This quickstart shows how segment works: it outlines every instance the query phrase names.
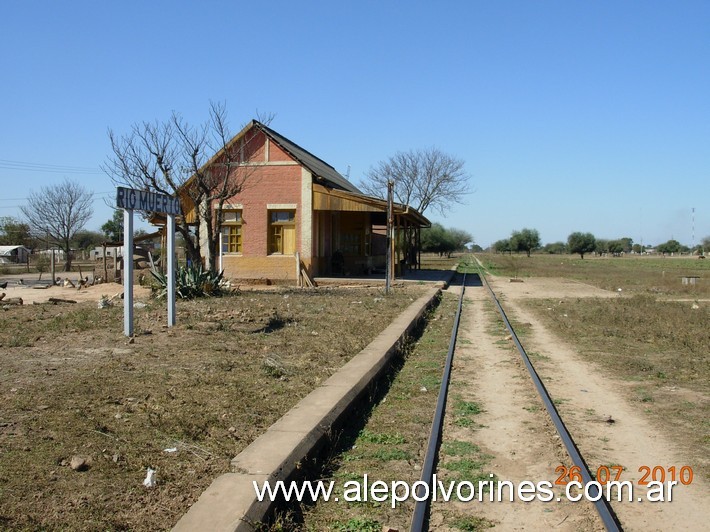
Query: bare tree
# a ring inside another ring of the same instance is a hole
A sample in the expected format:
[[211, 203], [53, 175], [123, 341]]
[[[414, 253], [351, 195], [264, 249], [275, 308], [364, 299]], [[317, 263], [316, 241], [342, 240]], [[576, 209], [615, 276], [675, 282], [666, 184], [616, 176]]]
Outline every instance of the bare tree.
[[182, 215], [177, 218], [176, 228], [184, 240], [187, 254], [194, 262], [203, 260], [207, 268], [216, 271], [223, 221], [222, 208], [227, 201], [239, 193], [246, 185], [247, 179], [256, 166], [248, 164], [251, 152], [249, 144], [256, 135], [256, 131], [241, 138], [240, 142], [234, 143], [227, 124], [227, 112], [224, 104], [211, 102], [208, 121], [198, 126], [192, 126], [174, 111], [169, 121], [134, 124], [130, 133], [119, 137], [109, 130], [113, 154], [103, 168], [115, 184], [143, 190], [150, 190], [174, 196], [180, 194]]
[[38, 239], [46, 238], [50, 244], [57, 246], [65, 252], [65, 271], [70, 271], [72, 259], [71, 250], [71, 242], [78, 231], [82, 230], [93, 214], [91, 203], [93, 194], [76, 182], [65, 179], [62, 183], [42, 188], [39, 193], [31, 192], [28, 199], [28, 204], [20, 208], [33, 232]]
[[382, 198], [386, 198], [387, 182], [391, 179], [394, 183], [394, 192], [396, 201], [413, 207], [422, 214], [431, 207], [444, 214], [452, 202], [462, 203], [464, 195], [470, 192], [469, 177], [464, 168], [464, 161], [443, 152], [436, 148], [429, 148], [397, 153], [385, 161], [381, 161], [367, 172], [367, 180], [360, 182], [359, 187], [368, 194]]
[[[462, 203], [464, 195], [470, 191], [469, 177], [464, 168], [464, 161], [443, 152], [436, 148], [429, 148], [397, 153], [368, 171], [367, 180], [359, 182], [359, 187], [366, 193], [376, 197], [386, 198], [388, 181], [394, 181], [394, 201], [413, 207], [422, 214], [431, 207], [437, 210], [444, 215], [451, 203]], [[411, 249], [416, 247], [415, 231], [409, 227], [403, 234], [405, 256], [409, 256]]]

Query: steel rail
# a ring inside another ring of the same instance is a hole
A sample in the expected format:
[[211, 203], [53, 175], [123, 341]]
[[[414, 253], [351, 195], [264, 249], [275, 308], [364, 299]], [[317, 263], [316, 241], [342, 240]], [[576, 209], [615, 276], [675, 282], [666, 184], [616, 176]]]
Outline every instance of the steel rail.
[[424, 462], [422, 469], [421, 481], [429, 486], [429, 494], [425, 498], [421, 492], [425, 487], [417, 485], [417, 494], [410, 532], [423, 532], [427, 516], [432, 493], [435, 488], [432, 484], [434, 467], [439, 448], [443, 425], [443, 421], [452, 365], [465, 290], [466, 276], [464, 272], [461, 287], [461, 292], [455, 317], [441, 384]]
[[[524, 362], [542, 400], [574, 464], [579, 467], [582, 479], [585, 486], [594, 480], [586, 463], [572, 437], [561, 418], [554, 404], [550, 395], [533, 366], [525, 350], [519, 340], [505, 312], [479, 266], [480, 276], [487, 288], [509, 332], [520, 355]], [[598, 499], [594, 503], [597, 511], [608, 531], [619, 531], [623, 530], [621, 525], [609, 502], [602, 496], [597, 485], [593, 484], [589, 490], [589, 497]]]

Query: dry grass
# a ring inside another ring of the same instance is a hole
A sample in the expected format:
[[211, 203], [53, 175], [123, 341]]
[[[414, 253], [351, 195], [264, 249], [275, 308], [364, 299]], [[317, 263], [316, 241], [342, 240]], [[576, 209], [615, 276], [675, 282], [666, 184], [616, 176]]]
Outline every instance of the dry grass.
[[382, 530], [384, 526], [400, 530], [408, 529], [413, 509], [413, 500], [409, 500], [392, 509], [388, 503], [366, 502], [343, 502], [343, 484], [350, 480], [362, 482], [364, 474], [368, 475], [370, 484], [378, 479], [390, 483], [395, 480], [405, 481], [411, 484], [418, 480], [421, 474], [419, 466], [423, 461], [445, 361], [457, 300], [453, 295], [445, 294], [439, 306], [430, 316], [425, 330], [408, 355], [403, 366], [393, 379], [385, 399], [365, 414], [366, 424], [348, 443], [347, 450], [333, 458], [330, 475], [336, 483], [334, 493], [342, 500], [325, 502], [321, 500], [313, 507], [306, 509], [304, 521], [298, 526], [310, 530]]
[[601, 366], [607, 374], [627, 382], [627, 396], [643, 411], [689, 456], [693, 457], [698, 472], [707, 478], [710, 472], [710, 402], [707, 395], [710, 378], [710, 358], [707, 353], [710, 342], [710, 303], [701, 303], [695, 308], [688, 302], [658, 301], [648, 296], [637, 296], [630, 298], [526, 301], [552, 330], [574, 346], [576, 351], [591, 363]]
[[[170, 528], [218, 474], [228, 471], [229, 460], [299, 400], [353, 356], [421, 293], [416, 287], [399, 288], [386, 298], [376, 289], [253, 292], [224, 298], [178, 303], [178, 326], [167, 330], [164, 302], [136, 310], [136, 340], [130, 345], [122, 334], [122, 308], [99, 309], [92, 303], [69, 306], [24, 306], [0, 313], [0, 517], [1, 529], [146, 530]], [[68, 465], [73, 456], [85, 456], [92, 464], [86, 472], [74, 472]], [[141, 485], [149, 466], [157, 470], [157, 487], [148, 490]]]
[[423, 253], [421, 256], [421, 265], [422, 269], [427, 269], [450, 270], [453, 266], [457, 266], [461, 260], [465, 258], [465, 254], [458, 253], [452, 254], [452, 257], [440, 256], [435, 253]]
[[[484, 266], [495, 275], [511, 277], [558, 277], [576, 280], [609, 290], [621, 288], [623, 292], [634, 294], [648, 294], [656, 296], [669, 297], [710, 298], [710, 261], [693, 258], [680, 258], [644, 256], [604, 257], [588, 257], [584, 259], [570, 255], [533, 255], [529, 257], [522, 255], [488, 254], [476, 254]], [[695, 276], [700, 277], [696, 285], [682, 285], [682, 276]]]
[[[710, 403], [707, 384], [710, 380], [710, 357], [708, 351], [710, 344], [710, 301], [710, 261], [687, 258], [661, 258], [641, 257], [573, 259], [568, 256], [543, 256], [523, 257], [495, 255], [478, 256], [491, 271], [508, 276], [517, 267], [520, 276], [538, 276], [570, 278], [608, 289], [622, 288], [623, 297], [602, 299], [527, 300], [523, 302], [535, 311], [545, 324], [574, 347], [576, 351], [591, 363], [602, 367], [607, 374], [625, 383], [628, 399], [653, 420], [654, 424], [691, 457], [698, 473], [707, 478], [710, 474]], [[682, 285], [680, 276], [700, 276], [697, 286]]]

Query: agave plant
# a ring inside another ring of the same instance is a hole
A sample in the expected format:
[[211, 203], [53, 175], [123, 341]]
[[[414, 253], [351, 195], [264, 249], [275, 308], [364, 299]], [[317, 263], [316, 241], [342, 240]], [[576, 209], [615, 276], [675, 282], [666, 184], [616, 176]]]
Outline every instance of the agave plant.
[[[221, 285], [223, 278], [223, 271], [216, 273], [209, 270], [203, 270], [202, 264], [195, 266], [190, 266], [186, 267], [180, 266], [176, 272], [175, 281], [176, 293], [178, 297], [185, 299], [191, 299], [200, 297], [217, 296], [222, 295], [223, 291]], [[156, 290], [156, 297], [160, 298], [167, 296], [167, 275], [152, 268], [151, 273], [158, 283], [158, 287]]]

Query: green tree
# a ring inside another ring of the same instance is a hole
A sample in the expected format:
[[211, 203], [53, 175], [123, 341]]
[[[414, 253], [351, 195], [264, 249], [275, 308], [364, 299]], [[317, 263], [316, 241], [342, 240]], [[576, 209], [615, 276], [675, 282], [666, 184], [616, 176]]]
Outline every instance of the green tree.
[[597, 239], [596, 242], [594, 250], [597, 254], [602, 255], [609, 252], [609, 240], [605, 239]]
[[607, 243], [607, 248], [609, 253], [616, 255], [622, 253], [624, 250], [624, 242], [620, 240], [612, 240]]
[[435, 223], [429, 228], [423, 229], [421, 233], [421, 243], [423, 251], [439, 253], [441, 255], [445, 255], [450, 256], [452, 252], [463, 250], [468, 243], [473, 241], [473, 237], [465, 231], [458, 229], [446, 229], [441, 223]]
[[543, 252], [544, 251], [550, 254], [563, 254], [567, 253], [567, 244], [563, 242], [559, 241], [558, 242], [550, 243], [546, 244], [543, 248]]
[[510, 239], [502, 239], [497, 241], [493, 244], [493, 248], [495, 252], [500, 253], [510, 252], [512, 251]]
[[466, 246], [474, 241], [473, 236], [469, 233], [463, 230], [454, 228], [451, 228], [447, 230], [449, 233], [454, 246], [454, 251], [462, 251], [466, 249]]
[[86, 230], [82, 230], [77, 232], [72, 240], [72, 244], [75, 249], [88, 250], [93, 248], [102, 244], [104, 240], [104, 235], [99, 232]]
[[422, 251], [429, 252], [441, 253], [446, 238], [445, 229], [441, 223], [433, 223], [431, 227], [422, 229], [421, 234], [421, 243]]
[[511, 249], [518, 252], [522, 251], [526, 252], [527, 256], [530, 257], [532, 252], [540, 247], [540, 237], [537, 230], [525, 228], [519, 231], [515, 231], [511, 234], [510, 243]]
[[23, 223], [12, 217], [0, 217], [0, 245], [21, 245], [31, 249], [38, 247], [38, 242], [31, 233], [30, 227], [27, 223]]
[[664, 254], [669, 253], [678, 253], [682, 251], [682, 245], [676, 240], [672, 239], [668, 241], [657, 246], [657, 251]]
[[589, 233], [575, 232], [568, 236], [568, 248], [570, 253], [579, 253], [582, 260], [585, 253], [589, 253], [594, 251], [596, 247], [596, 240], [593, 234]]
[[622, 246], [622, 251], [625, 253], [630, 253], [633, 249], [633, 239], [629, 237], [623, 237], [618, 240], [621, 242]]
[[122, 209], [114, 209], [113, 217], [101, 226], [101, 230], [104, 234], [105, 238], [112, 242], [121, 242], [123, 238], [123, 213]]

